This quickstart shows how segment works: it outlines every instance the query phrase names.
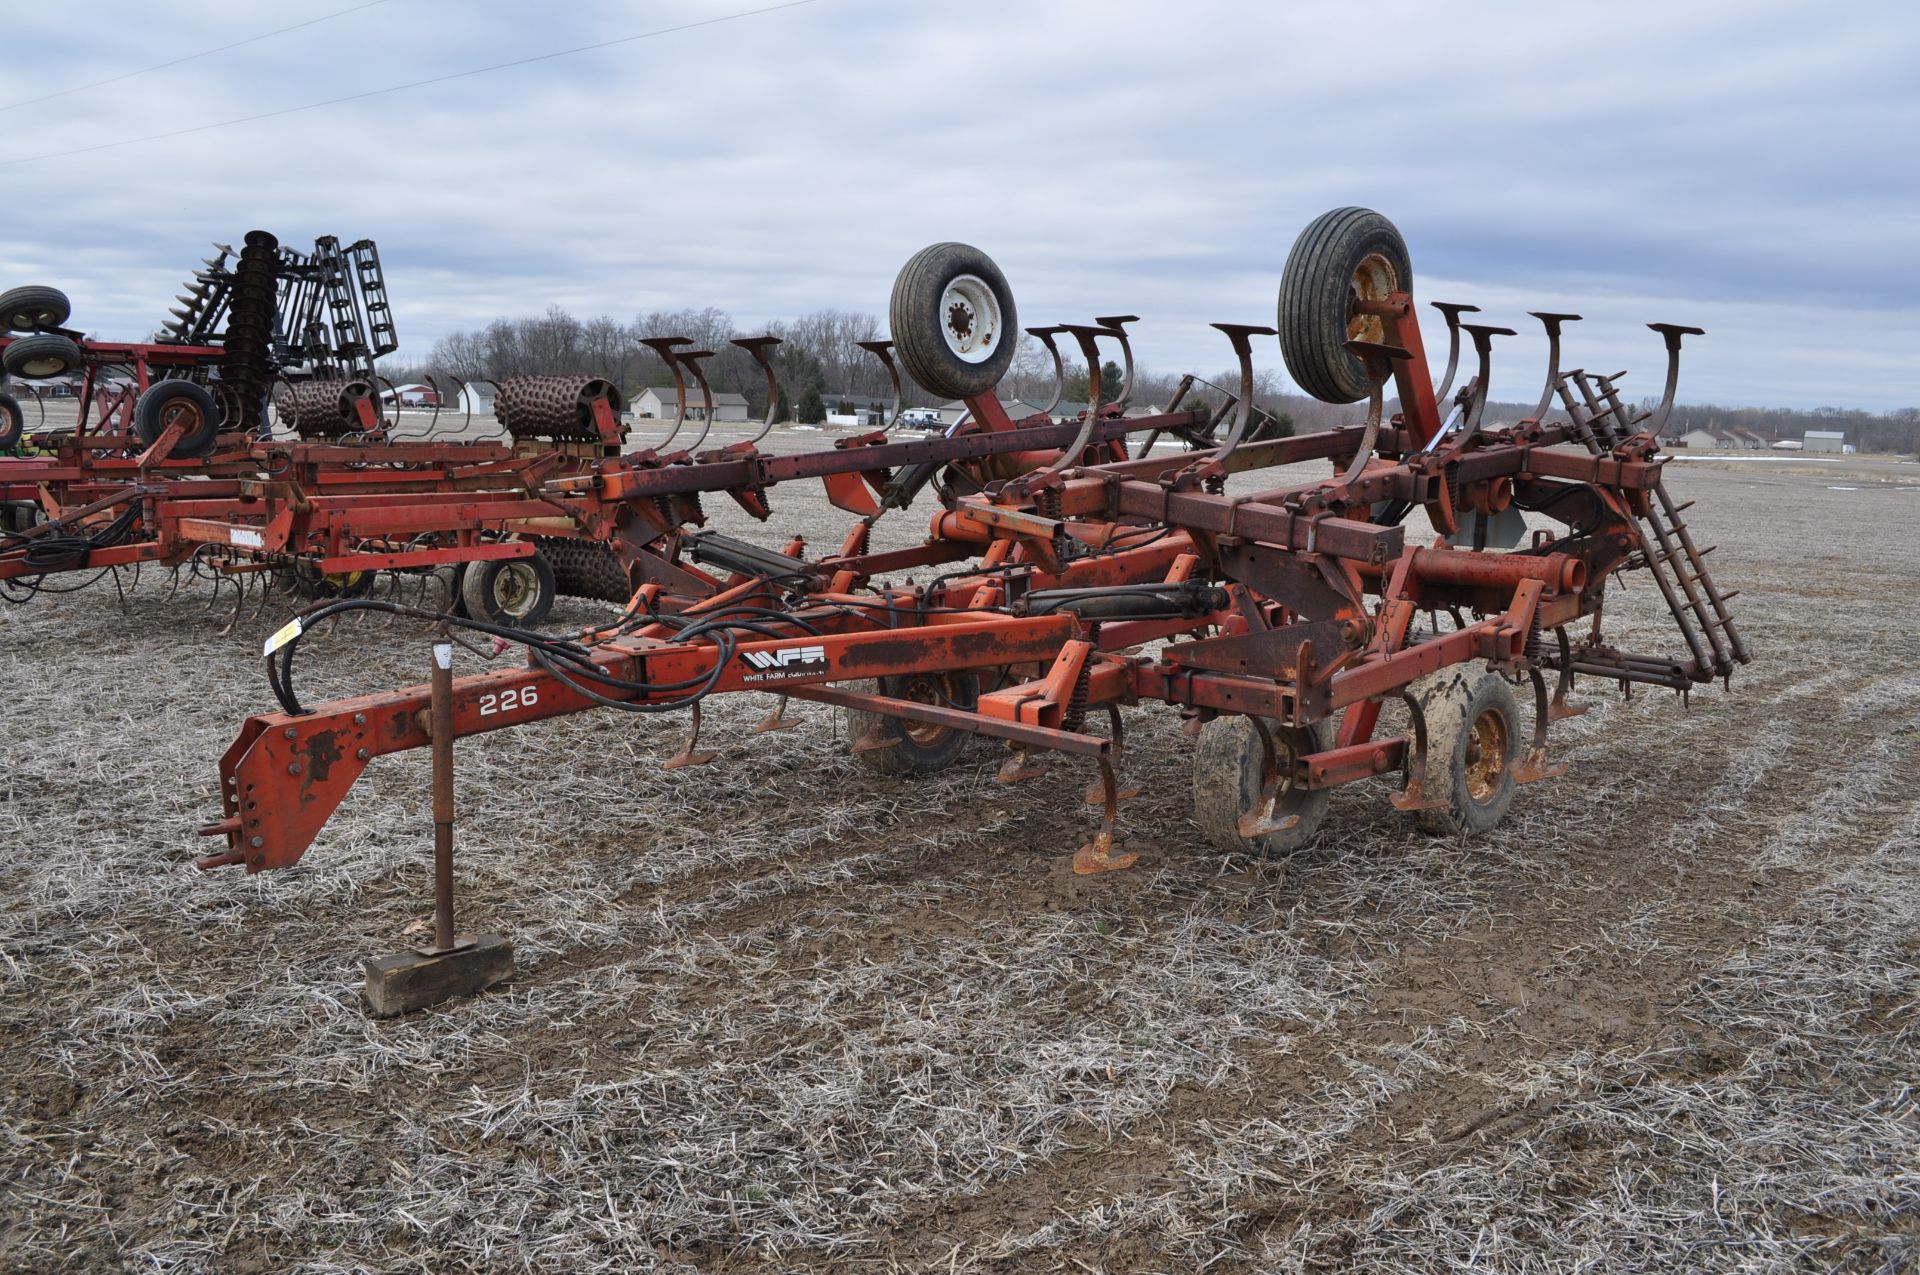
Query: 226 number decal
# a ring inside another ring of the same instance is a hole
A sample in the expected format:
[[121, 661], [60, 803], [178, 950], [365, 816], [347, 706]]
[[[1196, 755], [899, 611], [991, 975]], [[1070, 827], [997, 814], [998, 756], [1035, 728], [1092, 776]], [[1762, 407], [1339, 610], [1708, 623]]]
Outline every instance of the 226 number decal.
[[533, 686], [521, 688], [511, 688], [503, 691], [485, 693], [480, 698], [479, 715], [483, 717], [512, 711], [518, 708], [532, 708], [538, 704], [538, 688]]

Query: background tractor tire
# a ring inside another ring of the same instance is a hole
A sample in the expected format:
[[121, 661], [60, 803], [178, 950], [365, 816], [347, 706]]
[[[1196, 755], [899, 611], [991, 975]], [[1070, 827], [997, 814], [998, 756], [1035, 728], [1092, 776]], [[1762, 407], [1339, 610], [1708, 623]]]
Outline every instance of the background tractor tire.
[[53, 333], [42, 333], [17, 339], [7, 346], [0, 362], [8, 373], [28, 380], [41, 380], [62, 376], [82, 366], [83, 357], [79, 346], [71, 338]]
[[179, 380], [155, 382], [136, 399], [134, 414], [134, 431], [142, 442], [151, 446], [174, 421], [185, 421], [185, 430], [171, 452], [174, 457], [192, 458], [204, 456], [214, 449], [223, 415], [211, 392], [197, 383]]
[[557, 591], [554, 569], [538, 551], [522, 558], [481, 560], [465, 564], [461, 577], [461, 597], [468, 618], [500, 626], [525, 628], [539, 624], [550, 613]]
[[1278, 299], [1279, 338], [1288, 373], [1304, 392], [1325, 402], [1345, 404], [1367, 398], [1371, 384], [1362, 362], [1343, 347], [1351, 339], [1382, 341], [1385, 327], [1378, 316], [1354, 314], [1351, 307], [1355, 299], [1382, 300], [1395, 291], [1412, 293], [1412, 271], [1404, 241], [1390, 220], [1366, 208], [1346, 207], [1327, 212], [1308, 225], [1295, 242], [1285, 266]]
[[33, 332], [59, 328], [65, 324], [71, 313], [71, 305], [66, 295], [58, 289], [44, 286], [21, 286], [0, 293], [0, 328], [17, 332]]
[[[850, 742], [858, 742], [876, 728], [882, 737], [897, 740], [893, 745], [854, 753], [867, 768], [889, 776], [923, 776], [947, 769], [961, 759], [973, 740], [972, 733], [853, 709], [840, 710]], [[973, 671], [961, 670], [938, 674], [910, 674], [849, 683], [846, 689], [971, 710], [979, 698], [979, 679]]]
[[1464, 664], [1419, 679], [1409, 688], [1420, 703], [1426, 719], [1428, 742], [1425, 796], [1445, 803], [1442, 807], [1416, 812], [1416, 822], [1424, 831], [1438, 835], [1479, 835], [1492, 829], [1505, 817], [1515, 796], [1514, 771], [1520, 756], [1524, 730], [1514, 692], [1503, 676]]
[[1001, 271], [987, 254], [967, 244], [948, 242], [926, 247], [909, 260], [896, 277], [890, 300], [889, 323], [896, 350], [909, 377], [928, 392], [947, 400], [986, 393], [999, 383], [1011, 365], [1020, 335], [1012, 293]]
[[8, 394], [0, 393], [0, 450], [8, 450], [17, 446], [24, 434], [24, 413], [16, 398]]
[[[1331, 791], [1292, 787], [1283, 776], [1275, 801], [1276, 814], [1295, 814], [1300, 821], [1293, 827], [1252, 839], [1242, 836], [1239, 826], [1241, 816], [1253, 810], [1259, 797], [1265, 753], [1253, 724], [1244, 715], [1216, 717], [1201, 730], [1193, 760], [1193, 816], [1210, 844], [1223, 852], [1248, 854], [1262, 858], [1280, 857], [1301, 849], [1314, 838], [1326, 812]], [[1330, 747], [1331, 724], [1325, 721], [1309, 727], [1291, 727], [1267, 720], [1283, 768], [1295, 757]]]

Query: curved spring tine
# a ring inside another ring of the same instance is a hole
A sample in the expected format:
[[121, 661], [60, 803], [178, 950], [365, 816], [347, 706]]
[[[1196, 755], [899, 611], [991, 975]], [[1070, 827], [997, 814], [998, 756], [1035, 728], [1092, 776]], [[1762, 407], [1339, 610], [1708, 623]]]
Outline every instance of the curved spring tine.
[[249, 623], [257, 622], [264, 611], [269, 597], [273, 592], [271, 576], [268, 570], [256, 573], [259, 577], [254, 591], [257, 598], [254, 608], [248, 619]]
[[1564, 323], [1581, 320], [1578, 314], [1547, 312], [1528, 312], [1543, 323], [1549, 342], [1549, 357], [1547, 374], [1540, 397], [1529, 419], [1537, 423], [1544, 417], [1558, 390], [1561, 352], [1561, 330]]
[[866, 350], [880, 360], [888, 373], [890, 384], [891, 400], [888, 417], [880, 432], [884, 434], [890, 431], [897, 423], [902, 413], [902, 389], [898, 368], [892, 356], [894, 344], [891, 340], [857, 341], [858, 348]]
[[1368, 374], [1370, 385], [1366, 427], [1353, 459], [1340, 481], [1344, 484], [1352, 484], [1361, 475], [1374, 452], [1383, 415], [1385, 382], [1392, 376], [1392, 364], [1396, 361], [1411, 360], [1410, 352], [1401, 347], [1351, 339], [1344, 347], [1361, 360]]
[[677, 356], [694, 378], [701, 391], [703, 403], [703, 417], [700, 430], [693, 440], [681, 449], [689, 454], [704, 442], [710, 432], [713, 423], [714, 403], [710, 384], [699, 364], [700, 360], [714, 357], [714, 352], [706, 350], [685, 350], [677, 352]]
[[676, 394], [676, 417], [673, 425], [664, 438], [648, 450], [659, 451], [670, 445], [683, 426], [686, 416], [686, 388], [684, 376], [680, 363], [675, 353], [676, 347], [693, 345], [691, 338], [681, 337], [654, 337], [642, 339], [641, 343], [654, 350], [666, 365], [672, 377]]
[[1649, 323], [1647, 327], [1663, 336], [1668, 356], [1667, 372], [1661, 401], [1646, 429], [1657, 439], [1663, 433], [1673, 408], [1677, 387], [1679, 360], [1683, 335], [1705, 335], [1703, 328], [1662, 323]]
[[1227, 336], [1234, 351], [1240, 372], [1240, 388], [1238, 397], [1233, 405], [1233, 416], [1227, 439], [1218, 446], [1214, 464], [1224, 464], [1242, 442], [1254, 413], [1255, 380], [1251, 352], [1251, 337], [1255, 335], [1277, 335], [1276, 329], [1264, 326], [1220, 323], [1210, 325]]
[[1413, 736], [1413, 748], [1406, 758], [1407, 781], [1402, 791], [1391, 795], [1390, 802], [1399, 810], [1409, 812], [1432, 808], [1438, 803], [1429, 802], [1424, 793], [1424, 784], [1427, 768], [1429, 737], [1424, 711], [1416, 695], [1403, 687], [1398, 694], [1409, 710], [1409, 721]]
[[1449, 340], [1449, 354], [1444, 374], [1435, 392], [1436, 401], [1443, 401], [1452, 387], [1457, 368], [1460, 349], [1459, 335], [1460, 323], [1459, 315], [1463, 313], [1479, 313], [1479, 307], [1465, 303], [1431, 302], [1432, 306], [1442, 312], [1447, 325]]
[[178, 591], [180, 582], [180, 566], [177, 564], [169, 568], [169, 575], [170, 579], [168, 590], [162, 601], [162, 605], [169, 604]]
[[1090, 842], [1078, 848], [1072, 859], [1072, 870], [1078, 875], [1090, 875], [1105, 871], [1124, 870], [1137, 862], [1138, 853], [1128, 853], [1117, 856], [1112, 855], [1117, 819], [1119, 792], [1113, 763], [1107, 756], [1098, 757], [1102, 812], [1100, 828]]
[[[780, 393], [776, 371], [767, 352], [774, 346], [782, 343], [782, 338], [769, 334], [754, 337], [733, 339], [730, 343], [747, 351], [765, 373], [767, 384], [767, 405], [761, 428], [746, 442], [748, 447], [754, 446], [766, 436], [775, 423]], [[890, 343], [860, 342], [862, 348], [870, 348], [876, 345], [890, 345]], [[898, 380], [896, 375], [895, 380], [896, 417], [898, 404]], [[891, 360], [884, 353], [880, 356], [887, 361], [891, 372]]]
[[1076, 436], [1062, 454], [1041, 471], [1042, 475], [1057, 473], [1076, 465], [1090, 442], [1102, 408], [1102, 390], [1097, 341], [1101, 335], [1112, 335], [1111, 330], [1099, 325], [1061, 325], [1061, 330], [1075, 339], [1089, 368], [1089, 403]]
[[1475, 324], [1462, 324], [1462, 329], [1472, 337], [1478, 361], [1478, 368], [1473, 397], [1462, 426], [1462, 433], [1469, 439], [1479, 428], [1489, 398], [1491, 337], [1498, 335], [1516, 335], [1514, 329]]
[[250, 592], [250, 573], [236, 573], [234, 581], [236, 588], [236, 596], [233, 611], [226, 623], [219, 631], [222, 635], [230, 634], [239, 626], [245, 609], [245, 605]]
[[1124, 324], [1138, 321], [1140, 316], [1130, 315], [1096, 317], [1096, 323], [1110, 330], [1121, 345], [1123, 357], [1123, 379], [1121, 388], [1112, 406], [1124, 411], [1130, 402], [1135, 384], [1135, 363], [1128, 334], [1124, 330]]
[[475, 396], [471, 394], [469, 384], [456, 376], [454, 382], [455, 390], [463, 405], [463, 419], [458, 431], [460, 437], [466, 437], [472, 426], [473, 408], [473, 400]]
[[1038, 339], [1051, 357], [1053, 365], [1053, 381], [1050, 398], [1041, 413], [1050, 417], [1061, 401], [1064, 393], [1064, 363], [1054, 338], [1068, 330], [1063, 326], [1056, 325], [1048, 327], [1034, 327], [1026, 329], [1027, 333]]
[[379, 384], [384, 383], [387, 387], [387, 392], [391, 395], [392, 411], [392, 421], [388, 420], [384, 409], [379, 413], [380, 430], [383, 435], [390, 436], [399, 423], [400, 415], [400, 404], [398, 388], [388, 377], [375, 373], [375, 404], [377, 408], [382, 397], [379, 393]]

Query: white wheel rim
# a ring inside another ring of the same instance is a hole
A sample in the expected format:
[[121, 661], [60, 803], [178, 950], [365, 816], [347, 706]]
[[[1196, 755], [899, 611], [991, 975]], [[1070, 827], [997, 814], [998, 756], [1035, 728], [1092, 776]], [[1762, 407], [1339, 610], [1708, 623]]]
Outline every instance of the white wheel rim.
[[963, 274], [950, 281], [942, 292], [939, 309], [941, 332], [947, 347], [954, 356], [969, 364], [979, 364], [990, 358], [996, 350], [1002, 327], [1000, 306], [992, 289], [983, 279], [971, 274]]
[[494, 588], [495, 599], [502, 613], [517, 619], [525, 616], [530, 610], [537, 594], [537, 573], [525, 563], [511, 562], [495, 577]]

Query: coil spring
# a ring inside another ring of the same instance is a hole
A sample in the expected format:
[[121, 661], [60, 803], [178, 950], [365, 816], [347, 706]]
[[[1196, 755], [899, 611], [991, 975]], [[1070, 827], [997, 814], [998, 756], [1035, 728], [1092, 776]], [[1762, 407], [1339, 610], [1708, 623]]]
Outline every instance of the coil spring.
[[1069, 731], [1079, 731], [1084, 727], [1090, 690], [1091, 660], [1082, 664], [1063, 715], [1062, 728]]

